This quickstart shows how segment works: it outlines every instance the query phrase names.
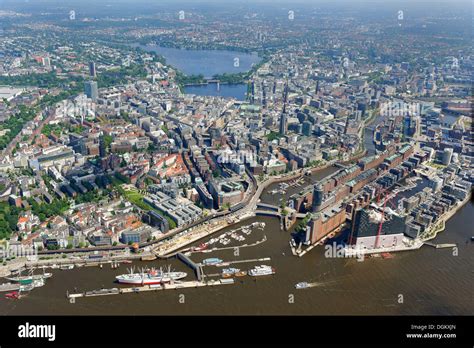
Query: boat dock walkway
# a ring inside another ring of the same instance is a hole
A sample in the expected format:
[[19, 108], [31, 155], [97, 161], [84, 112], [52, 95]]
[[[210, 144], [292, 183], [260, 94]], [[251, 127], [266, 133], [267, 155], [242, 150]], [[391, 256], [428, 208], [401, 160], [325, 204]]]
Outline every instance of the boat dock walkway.
[[124, 294], [131, 293], [137, 293], [149, 291], [168, 290], [174, 290], [188, 288], [195, 288], [207, 286], [227, 285], [235, 283], [234, 279], [219, 279], [221, 280], [199, 281], [187, 281], [162, 284], [141, 286], [137, 287], [104, 289], [88, 291], [81, 293], [75, 293], [71, 294], [67, 293], [67, 297], [71, 303], [74, 303], [76, 298], [89, 297]]
[[246, 263], [264, 261], [271, 261], [271, 257], [267, 257], [265, 258], [254, 259], [244, 260], [226, 261], [219, 264], [211, 265], [198, 264], [201, 266], [218, 266], [216, 267], [222, 266], [226, 266], [232, 264]]
[[177, 258], [183, 262], [191, 268], [195, 273], [198, 280], [199, 281], [203, 280], [202, 279], [203, 272], [202, 270], [202, 266], [199, 264], [197, 264], [188, 257], [185, 255], [181, 253], [177, 253]]
[[182, 252], [191, 253], [191, 254], [196, 253], [207, 253], [215, 251], [229, 250], [233, 250], [243, 248], [256, 246], [267, 241], [267, 239], [266, 235], [264, 235], [262, 240], [256, 241], [255, 243], [249, 244], [245, 244], [237, 246], [221, 247], [217, 247], [208, 249], [200, 250], [193, 250], [187, 249], [182, 251]]

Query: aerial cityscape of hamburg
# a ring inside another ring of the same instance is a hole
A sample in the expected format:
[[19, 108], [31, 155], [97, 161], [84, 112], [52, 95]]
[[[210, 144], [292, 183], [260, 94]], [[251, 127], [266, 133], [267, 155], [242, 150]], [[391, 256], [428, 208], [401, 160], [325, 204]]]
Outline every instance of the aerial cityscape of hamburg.
[[472, 2], [467, 0], [287, 0], [198, 1], [104, 0], [0, 0], [0, 316], [260, 316], [469, 316], [474, 314], [473, 290], [474, 202], [474, 132], [472, 118], [474, 55], [472, 40]]

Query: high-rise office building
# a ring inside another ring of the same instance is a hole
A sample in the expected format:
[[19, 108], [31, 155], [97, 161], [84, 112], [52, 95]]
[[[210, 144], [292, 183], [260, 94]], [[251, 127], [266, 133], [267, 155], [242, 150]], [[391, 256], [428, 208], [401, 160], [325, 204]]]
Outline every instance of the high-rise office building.
[[96, 77], [96, 66], [94, 62], [90, 62], [89, 65], [89, 72], [91, 77]]
[[453, 154], [453, 149], [451, 148], [445, 148], [442, 155], [442, 164], [448, 166], [451, 162]]
[[95, 101], [98, 97], [98, 86], [96, 81], [86, 81], [84, 85], [84, 91], [87, 97]]
[[303, 135], [308, 136], [310, 136], [312, 131], [312, 126], [311, 122], [307, 121], [304, 121], [302, 124], [302, 131]]
[[282, 113], [280, 117], [279, 133], [282, 135], [286, 135], [288, 128], [288, 122], [287, 117], [288, 117], [286, 113]]
[[279, 132], [282, 135], [286, 135], [288, 130], [288, 115], [286, 111], [286, 107], [288, 95], [288, 85], [286, 84], [285, 86], [283, 102], [284, 103], [283, 107], [283, 111], [280, 117]]

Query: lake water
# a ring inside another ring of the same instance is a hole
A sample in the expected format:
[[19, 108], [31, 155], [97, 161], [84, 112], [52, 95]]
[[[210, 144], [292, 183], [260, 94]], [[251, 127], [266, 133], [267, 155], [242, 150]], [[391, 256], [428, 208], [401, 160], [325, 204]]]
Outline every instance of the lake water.
[[[167, 63], [176, 68], [187, 75], [197, 75], [202, 74], [205, 78], [210, 79], [216, 74], [248, 72], [254, 64], [258, 64], [262, 59], [255, 53], [249, 54], [235, 51], [217, 50], [191, 50], [162, 47], [155, 45], [135, 45], [147, 51], [155, 52], [164, 57]], [[247, 87], [246, 84], [221, 84], [218, 91], [216, 84], [185, 86], [185, 93], [203, 96], [211, 96], [232, 97], [238, 100], [245, 100]]]
[[152, 51], [157, 53], [165, 58], [167, 63], [176, 68], [187, 75], [197, 75], [202, 74], [206, 78], [212, 78], [215, 74], [233, 73], [237, 73], [249, 71], [253, 65], [259, 63], [261, 59], [256, 53], [249, 54], [235, 51], [217, 50], [191, 50], [162, 47], [155, 45], [139, 45], [137, 46], [147, 51]]

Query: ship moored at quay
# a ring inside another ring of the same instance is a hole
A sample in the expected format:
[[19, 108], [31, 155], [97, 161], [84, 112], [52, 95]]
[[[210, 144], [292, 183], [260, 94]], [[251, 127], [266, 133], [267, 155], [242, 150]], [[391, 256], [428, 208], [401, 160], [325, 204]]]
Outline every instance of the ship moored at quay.
[[172, 272], [169, 267], [167, 272], [163, 271], [160, 267], [159, 271], [153, 268], [148, 271], [143, 270], [139, 273], [134, 273], [133, 269], [130, 270], [130, 273], [116, 276], [116, 281], [123, 284], [136, 284], [147, 285], [167, 283], [182, 279], [186, 277], [188, 273], [182, 272]]

